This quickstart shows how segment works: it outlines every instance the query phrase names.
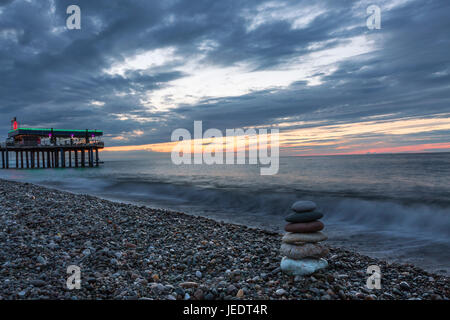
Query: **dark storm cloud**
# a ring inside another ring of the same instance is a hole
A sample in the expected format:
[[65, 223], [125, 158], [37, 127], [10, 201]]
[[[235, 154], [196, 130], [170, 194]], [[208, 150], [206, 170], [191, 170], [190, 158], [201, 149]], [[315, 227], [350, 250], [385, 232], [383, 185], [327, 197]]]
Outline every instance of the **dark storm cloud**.
[[[450, 27], [450, 20], [446, 18], [450, 5], [442, 0], [427, 3], [417, 2], [390, 12], [383, 21], [383, 36], [381, 49], [374, 53], [369, 54], [341, 63], [338, 70], [331, 75], [324, 78], [324, 85], [307, 88], [304, 83], [293, 84], [289, 89], [273, 93], [255, 93], [242, 97], [225, 100], [215, 104], [202, 106], [191, 110], [184, 108], [180, 109], [185, 115], [190, 114], [192, 118], [211, 120], [210, 126], [220, 126], [218, 119], [224, 126], [269, 125], [281, 118], [289, 117], [306, 120], [327, 120], [326, 124], [344, 122], [355, 122], [364, 117], [387, 114], [392, 114], [393, 119], [405, 117], [433, 115], [450, 111], [449, 72], [450, 68], [449, 57], [450, 41], [446, 35]], [[447, 71], [442, 76], [435, 75], [441, 71]]]
[[0, 0], [0, 6], [5, 6], [9, 4], [15, 0]]
[[[91, 1], [0, 1], [0, 131], [7, 132], [9, 118], [16, 116], [25, 124], [35, 126], [101, 128], [112, 137], [140, 128], [145, 133], [130, 137], [125, 144], [145, 144], [169, 141], [172, 130], [179, 127], [192, 128], [193, 120], [204, 120], [204, 127], [227, 128], [274, 124], [287, 121], [321, 121], [325, 125], [362, 121], [371, 116], [381, 116], [385, 119], [400, 119], [404, 117], [434, 117], [450, 111], [449, 19], [450, 5], [448, 1], [412, 1], [388, 11], [382, 11], [382, 30], [368, 30], [365, 26], [365, 6], [354, 10], [354, 0], [318, 2], [325, 10], [304, 28], [292, 28], [291, 22], [283, 19], [267, 19], [252, 30], [248, 25], [262, 1], [121, 1], [117, 0]], [[321, 86], [310, 86], [300, 81], [284, 89], [258, 91], [239, 96], [205, 100], [195, 105], [182, 105], [164, 112], [146, 104], [147, 93], [170, 85], [171, 81], [189, 76], [173, 68], [197, 56], [204, 40], [212, 40], [214, 44], [202, 59], [205, 64], [226, 67], [246, 62], [255, 70], [276, 70], [289, 64], [291, 59], [314, 52], [310, 45], [322, 42], [321, 50], [346, 44], [348, 38], [364, 34], [376, 43], [379, 50], [340, 62], [333, 73], [323, 76]], [[150, 50], [171, 47], [185, 60], [171, 62], [156, 69], [129, 71], [122, 75], [105, 73], [107, 69], [131, 56]], [[82, 30], [65, 29], [66, 9], [71, 4], [79, 4], [82, 14]], [[439, 141], [447, 132], [423, 135], [429, 141]], [[311, 1], [290, 1], [286, 6], [309, 6]], [[291, 129], [308, 126], [304, 124], [284, 128]], [[108, 141], [109, 146], [121, 141]], [[104, 105], [91, 104], [100, 100]]]

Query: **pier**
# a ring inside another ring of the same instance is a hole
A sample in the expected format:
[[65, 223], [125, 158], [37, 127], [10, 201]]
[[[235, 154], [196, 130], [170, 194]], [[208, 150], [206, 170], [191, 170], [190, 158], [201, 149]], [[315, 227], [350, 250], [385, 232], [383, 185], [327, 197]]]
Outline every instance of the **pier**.
[[8, 133], [8, 138], [4, 143], [0, 144], [1, 158], [1, 169], [8, 169], [12, 168], [17, 169], [58, 168], [98, 167], [101, 163], [99, 157], [99, 150], [104, 148], [104, 143], [99, 139], [104, 133], [99, 130], [80, 129], [74, 130], [60, 129], [24, 128], [20, 127], [14, 117], [11, 123], [11, 129]]

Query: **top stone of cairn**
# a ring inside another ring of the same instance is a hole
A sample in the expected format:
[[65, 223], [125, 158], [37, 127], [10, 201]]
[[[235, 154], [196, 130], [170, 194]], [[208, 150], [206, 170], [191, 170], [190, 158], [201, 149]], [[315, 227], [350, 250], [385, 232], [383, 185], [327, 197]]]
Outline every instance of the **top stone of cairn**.
[[311, 201], [298, 201], [294, 203], [291, 208], [292, 210], [298, 213], [314, 211], [317, 207], [315, 203]]

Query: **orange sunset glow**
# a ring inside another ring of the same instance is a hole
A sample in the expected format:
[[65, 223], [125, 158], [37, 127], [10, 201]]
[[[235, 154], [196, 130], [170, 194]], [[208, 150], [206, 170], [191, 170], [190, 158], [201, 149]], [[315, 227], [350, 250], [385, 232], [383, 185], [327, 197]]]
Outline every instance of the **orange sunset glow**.
[[[285, 121], [277, 126], [280, 130], [279, 139], [279, 146], [284, 155], [323, 155], [346, 154], [387, 153], [442, 151], [450, 150], [450, 142], [430, 143], [420, 143], [420, 141], [407, 141], [402, 145], [397, 145], [396, 140], [409, 134], [420, 133], [425, 134], [440, 130], [450, 130], [450, 117], [443, 114], [441, 118], [416, 118], [397, 120], [376, 121], [372, 120], [363, 122], [318, 126], [310, 128], [304, 128], [287, 130], [282, 128], [288, 127], [290, 123]], [[180, 142], [166, 142], [151, 144], [108, 147], [104, 151], [116, 152], [131, 151], [148, 151], [166, 153], [170, 153], [176, 145], [180, 148], [190, 148], [194, 153], [194, 145], [198, 144], [202, 152], [206, 150], [233, 149], [233, 141], [224, 137], [220, 138], [211, 138], [198, 141], [193, 139]], [[245, 149], [252, 149], [258, 148], [258, 141], [266, 141], [260, 136], [247, 139]], [[361, 136], [368, 135], [375, 136], [371, 140], [362, 142]], [[326, 151], [317, 153], [317, 147], [327, 147]], [[121, 135], [112, 139], [119, 140], [124, 139]], [[269, 136], [268, 143], [271, 144]]]

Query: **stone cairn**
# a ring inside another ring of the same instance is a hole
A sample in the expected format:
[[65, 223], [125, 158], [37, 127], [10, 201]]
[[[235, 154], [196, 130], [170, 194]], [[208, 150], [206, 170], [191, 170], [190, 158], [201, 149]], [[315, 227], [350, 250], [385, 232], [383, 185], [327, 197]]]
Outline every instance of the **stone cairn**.
[[324, 224], [320, 220], [324, 215], [320, 212], [316, 211], [316, 204], [311, 201], [296, 201], [291, 208], [294, 212], [287, 216], [285, 219], [288, 223], [285, 227], [286, 234], [282, 237], [281, 253], [283, 257], [281, 263], [281, 270], [290, 275], [300, 276], [309, 275], [328, 266], [327, 260], [323, 259], [328, 253], [328, 249], [317, 243], [327, 239], [326, 235], [320, 231], [324, 228]]

